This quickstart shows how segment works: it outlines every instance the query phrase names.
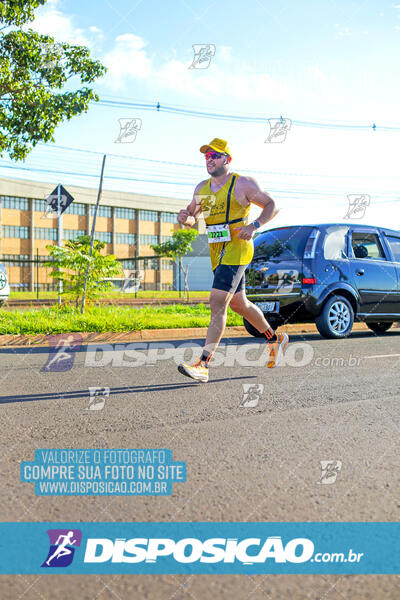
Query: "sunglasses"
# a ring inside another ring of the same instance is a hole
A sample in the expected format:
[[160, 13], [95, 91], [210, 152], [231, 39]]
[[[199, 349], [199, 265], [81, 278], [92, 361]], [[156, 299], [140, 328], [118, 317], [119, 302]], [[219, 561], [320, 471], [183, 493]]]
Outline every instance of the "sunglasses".
[[218, 159], [224, 156], [226, 156], [226, 154], [212, 151], [208, 152], [205, 155], [206, 160], [213, 159]]

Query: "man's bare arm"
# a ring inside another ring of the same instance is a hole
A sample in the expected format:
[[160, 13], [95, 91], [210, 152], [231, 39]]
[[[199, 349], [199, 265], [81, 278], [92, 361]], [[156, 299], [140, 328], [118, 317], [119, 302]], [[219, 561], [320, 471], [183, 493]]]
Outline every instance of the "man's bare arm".
[[279, 210], [276, 206], [275, 202], [268, 193], [262, 190], [256, 180], [251, 177], [243, 177], [243, 190], [248, 201], [262, 208], [262, 211], [257, 219], [261, 225], [263, 225], [275, 217]]
[[[201, 181], [196, 187], [193, 194], [193, 198], [187, 207], [179, 212], [178, 217], [178, 222], [183, 225], [191, 226], [198, 221], [198, 218], [201, 212], [201, 207], [199, 198], [198, 193], [201, 188], [205, 182]], [[190, 217], [194, 218], [194, 222], [191, 218]]]
[[[239, 191], [243, 193], [238, 196], [244, 195], [248, 203], [255, 204], [263, 209], [257, 219], [261, 226], [274, 218], [279, 211], [274, 201], [268, 193], [262, 190], [256, 180], [251, 177], [240, 177], [237, 184], [239, 187]], [[251, 224], [240, 228], [240, 231], [238, 235], [241, 239], [251, 239], [257, 229]]]

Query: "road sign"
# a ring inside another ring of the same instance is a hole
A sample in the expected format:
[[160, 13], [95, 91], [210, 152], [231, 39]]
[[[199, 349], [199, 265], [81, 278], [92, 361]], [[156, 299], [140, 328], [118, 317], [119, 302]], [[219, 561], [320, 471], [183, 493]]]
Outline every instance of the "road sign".
[[61, 209], [60, 214], [63, 214], [68, 207], [73, 201], [74, 199], [68, 191], [61, 185], [56, 187], [54, 191], [49, 195], [46, 201], [48, 206], [47, 210], [58, 214], [58, 204], [59, 192], [58, 187], [60, 187], [60, 207]]
[[[42, 218], [52, 218], [52, 215], [58, 215], [58, 245], [62, 246], [63, 232], [62, 215], [74, 199], [68, 191], [60, 184], [59, 184], [48, 197], [46, 200], [47, 205], [46, 210]], [[61, 277], [58, 282], [58, 304], [61, 305], [61, 296], [63, 284]]]

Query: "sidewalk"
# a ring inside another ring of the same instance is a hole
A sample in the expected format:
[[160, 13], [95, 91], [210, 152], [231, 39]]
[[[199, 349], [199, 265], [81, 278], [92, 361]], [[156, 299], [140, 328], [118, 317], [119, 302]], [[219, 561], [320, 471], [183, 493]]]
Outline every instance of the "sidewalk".
[[[133, 332], [112, 332], [108, 333], [88, 332], [84, 332], [80, 333], [83, 344], [92, 343], [126, 343], [145, 340], [148, 341], [161, 341], [181, 339], [192, 339], [205, 338], [207, 331], [207, 327], [202, 328], [185, 328], [165, 329], [145, 330]], [[33, 346], [50, 346], [50, 340], [55, 334], [46, 335], [42, 334], [34, 335], [0, 335], [0, 347]], [[290, 334], [318, 334], [315, 324], [290, 324], [278, 328], [279, 332], [286, 332]], [[254, 339], [247, 332], [244, 327], [227, 327], [223, 337], [248, 337]], [[353, 326], [353, 331], [370, 331], [364, 323], [355, 323]]]

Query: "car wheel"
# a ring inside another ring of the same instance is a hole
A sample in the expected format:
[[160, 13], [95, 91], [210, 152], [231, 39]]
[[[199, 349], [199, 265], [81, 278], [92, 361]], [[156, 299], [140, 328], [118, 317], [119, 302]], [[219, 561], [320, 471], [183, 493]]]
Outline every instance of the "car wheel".
[[392, 322], [379, 322], [369, 323], [367, 322], [366, 324], [368, 328], [377, 334], [382, 334], [386, 332], [393, 324]]
[[260, 338], [265, 338], [265, 337], [264, 333], [260, 333], [255, 327], [244, 318], [243, 319], [244, 326], [249, 334], [255, 337]]
[[351, 332], [354, 321], [354, 312], [351, 303], [344, 296], [333, 296], [326, 301], [321, 313], [317, 316], [315, 320], [318, 331], [323, 337], [332, 339], [333, 338], [339, 339], [347, 337]]

